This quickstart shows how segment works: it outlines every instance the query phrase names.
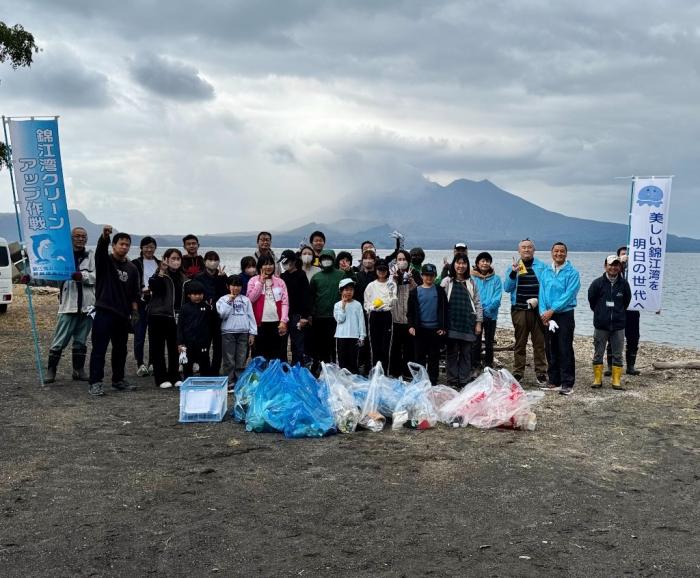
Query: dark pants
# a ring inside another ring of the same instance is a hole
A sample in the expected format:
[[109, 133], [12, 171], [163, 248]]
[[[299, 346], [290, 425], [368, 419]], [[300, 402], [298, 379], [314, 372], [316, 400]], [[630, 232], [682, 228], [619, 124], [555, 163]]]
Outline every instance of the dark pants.
[[547, 331], [546, 337], [548, 369], [548, 380], [550, 384], [567, 388], [573, 388], [575, 381], [575, 357], [573, 344], [575, 325], [574, 310], [562, 313], [554, 313], [552, 319], [559, 327], [554, 333]]
[[368, 337], [370, 342], [371, 352], [371, 363], [373, 368], [379, 361], [381, 364], [385, 373], [388, 373], [393, 327], [392, 315], [390, 311], [372, 311], [369, 315], [369, 326]]
[[482, 331], [481, 335], [477, 335], [477, 340], [473, 343], [472, 358], [472, 367], [475, 369], [479, 367], [481, 362], [482, 342], [484, 347], [483, 367], [493, 367], [494, 359], [494, 346], [497, 321], [493, 319], [484, 318], [482, 324]]
[[512, 308], [511, 312], [511, 316], [514, 328], [515, 339], [514, 352], [513, 374], [524, 375], [526, 363], [526, 352], [528, 337], [531, 339], [533, 348], [535, 372], [538, 375], [547, 373], [547, 364], [545, 348], [545, 342], [544, 327], [542, 322], [536, 309], [525, 310]]
[[[371, 364], [371, 352], [369, 339], [365, 339], [362, 346], [359, 349], [359, 372], [366, 376], [368, 374]], [[366, 311], [363, 310], [363, 314], [365, 326], [365, 333], [368, 334], [368, 319]]]
[[228, 384], [234, 384], [245, 369], [249, 348], [249, 333], [226, 333], [221, 336], [223, 344], [223, 365], [224, 371], [228, 376]]
[[134, 328], [134, 339], [133, 343], [134, 355], [136, 361], [137, 367], [144, 365], [144, 351], [148, 325], [148, 316], [146, 310], [146, 303], [141, 300], [138, 300], [139, 321]]
[[286, 342], [286, 338], [279, 335], [279, 322], [273, 321], [271, 322], [264, 322], [258, 325], [258, 334], [256, 338], [253, 350], [256, 357], [261, 356], [268, 360], [277, 359], [287, 362]]
[[191, 377], [193, 374], [193, 364], [197, 363], [199, 366], [199, 370], [200, 376], [208, 376], [212, 373], [210, 369], [209, 348], [197, 348], [193, 346], [187, 346], [187, 363], [183, 365], [183, 374], [185, 378]]
[[[157, 386], [165, 382], [175, 383], [180, 380], [179, 371], [179, 355], [177, 345], [177, 326], [174, 318], [162, 316], [149, 316], [148, 324], [149, 346], [149, 355], [153, 368], [154, 381]], [[167, 366], [166, 363], [166, 353], [167, 355]]]
[[292, 365], [299, 363], [303, 366], [306, 362], [305, 348], [306, 338], [306, 328], [298, 329], [297, 326], [301, 319], [301, 315], [297, 314], [290, 315], [290, 320], [288, 326], [288, 337], [291, 346], [292, 360]]
[[358, 367], [358, 356], [359, 350], [358, 343], [358, 339], [354, 338], [336, 338], [337, 361], [340, 368], [346, 369], [352, 373], [357, 375]]
[[446, 369], [446, 379], [447, 385], [454, 387], [460, 387], [467, 384], [471, 379], [471, 371], [472, 369], [471, 356], [474, 345], [471, 341], [449, 338], [447, 342]]
[[[628, 367], [635, 366], [640, 337], [640, 312], [627, 310], [626, 315], [625, 328], [624, 333], [626, 345], [625, 349], [626, 363]], [[613, 355], [610, 340], [607, 347], [607, 363], [609, 368], [613, 365], [612, 360]]]
[[208, 367], [206, 375], [203, 371], [200, 363], [200, 375], [204, 375], [219, 376], [222, 363], [222, 350], [221, 321], [214, 311], [216, 319], [212, 323], [212, 332], [210, 340], [211, 356], [211, 364], [207, 363]]
[[112, 373], [112, 383], [117, 383], [124, 379], [125, 366], [127, 354], [128, 335], [130, 327], [130, 320], [105, 309], [97, 309], [92, 326], [92, 350], [90, 360], [90, 369], [89, 384], [102, 382], [104, 375], [105, 358], [108, 346], [111, 341], [112, 347], [111, 365]]
[[389, 372], [391, 376], [398, 378], [402, 376], [409, 377], [408, 363], [413, 361], [415, 348], [413, 342], [413, 338], [409, 333], [407, 324], [393, 323], [393, 330]]
[[312, 330], [314, 347], [314, 364], [313, 369], [316, 374], [319, 370], [321, 362], [335, 362], [335, 338], [336, 322], [334, 318], [313, 318]]
[[437, 333], [437, 329], [430, 329], [418, 327], [416, 333], [414, 342], [415, 346], [415, 362], [426, 367], [431, 383], [435, 386], [438, 382], [441, 338]]

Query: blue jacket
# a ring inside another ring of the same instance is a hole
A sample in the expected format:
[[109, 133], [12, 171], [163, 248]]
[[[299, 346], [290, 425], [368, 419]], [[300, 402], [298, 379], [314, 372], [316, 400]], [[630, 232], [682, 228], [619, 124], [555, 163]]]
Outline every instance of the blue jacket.
[[552, 265], [545, 267], [538, 276], [540, 283], [539, 297], [538, 298], [540, 315], [546, 311], [552, 310], [556, 313], [563, 313], [574, 309], [577, 304], [577, 295], [580, 289], [580, 276], [578, 271], [574, 267], [570, 261], [566, 261], [564, 265], [555, 273]]
[[[504, 277], [504, 291], [505, 291], [511, 294], [511, 303], [513, 306], [516, 302], [517, 289], [519, 276], [517, 274], [515, 279], [510, 279], [510, 274], [512, 270], [507, 268]], [[543, 269], [546, 269], [547, 265], [536, 258], [534, 258], [532, 267], [534, 272], [541, 284], [541, 280], [543, 272]]]
[[479, 276], [478, 271], [472, 270], [471, 276], [476, 284], [480, 297], [483, 310], [483, 316], [488, 319], [497, 320], [503, 291], [503, 285], [499, 276], [492, 272], [485, 276]]

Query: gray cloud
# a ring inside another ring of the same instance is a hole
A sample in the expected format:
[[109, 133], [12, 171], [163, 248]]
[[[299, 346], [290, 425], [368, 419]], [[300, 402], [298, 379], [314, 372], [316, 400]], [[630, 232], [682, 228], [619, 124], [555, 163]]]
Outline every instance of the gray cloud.
[[188, 64], [157, 55], [146, 54], [138, 56], [131, 64], [130, 70], [134, 79], [145, 88], [161, 96], [182, 101], [193, 101], [213, 99], [215, 94], [213, 86], [200, 76], [196, 68]]

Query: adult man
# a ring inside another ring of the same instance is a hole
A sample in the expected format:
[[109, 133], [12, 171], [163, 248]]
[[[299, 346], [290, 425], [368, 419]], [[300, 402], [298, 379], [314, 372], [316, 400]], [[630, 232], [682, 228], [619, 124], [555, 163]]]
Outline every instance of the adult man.
[[[640, 336], [640, 312], [633, 310], [626, 310], [625, 335], [625, 340], [626, 344], [625, 351], [626, 373], [629, 375], [639, 375], [641, 372], [635, 368]], [[617, 256], [619, 257], [621, 265], [621, 275], [628, 281], [628, 246], [622, 246], [617, 249]], [[607, 349], [607, 364], [608, 368], [605, 373], [606, 376], [611, 375], [612, 363], [612, 354], [610, 342]]]
[[107, 253], [112, 229], [111, 225], [106, 225], [97, 243], [95, 254], [96, 277], [95, 308], [92, 336], [92, 351], [90, 361], [89, 394], [99, 396], [104, 395], [103, 384], [105, 357], [108, 345], [112, 342], [112, 386], [118, 390], [132, 389], [134, 387], [124, 380], [124, 376], [129, 328], [138, 323], [138, 301], [140, 294], [138, 269], [127, 258], [131, 243], [131, 237], [125, 233], [117, 233], [112, 240], [112, 254]]
[[315, 255], [315, 259], [313, 263], [314, 266], [319, 266], [319, 257], [325, 246], [326, 242], [326, 238], [324, 233], [317, 230], [312, 233], [309, 238], [310, 243]]
[[568, 395], [572, 392], [575, 381], [575, 357], [573, 343], [575, 324], [574, 311], [577, 304], [577, 297], [580, 287], [580, 274], [567, 259], [568, 249], [565, 243], [557, 242], [552, 247], [551, 252], [552, 262], [550, 266], [543, 269], [540, 281], [539, 298], [539, 311], [544, 328], [550, 329], [546, 333], [546, 348], [548, 367], [548, 382], [544, 388], [553, 390], [559, 388], [562, 395]]
[[626, 318], [625, 313], [631, 300], [631, 292], [628, 282], [621, 276], [621, 263], [617, 255], [609, 255], [605, 261], [605, 273], [592, 282], [588, 290], [588, 301], [593, 312], [594, 334], [594, 352], [593, 365], [594, 375], [593, 388], [602, 388], [603, 366], [603, 358], [608, 341], [612, 348], [612, 375], [611, 384], [613, 389], [621, 390], [622, 356]]
[[526, 238], [519, 243], [518, 249], [520, 260], [514, 258], [511, 271], [506, 273], [504, 281], [504, 291], [511, 293], [511, 316], [514, 328], [515, 338], [513, 376], [519, 381], [523, 378], [526, 362], [526, 352], [527, 342], [529, 336], [533, 347], [535, 371], [537, 382], [541, 387], [547, 383], [547, 367], [544, 330], [539, 314], [538, 305], [538, 299], [541, 273], [545, 267], [544, 263], [534, 257], [535, 253], [535, 245], [531, 240]]
[[182, 269], [186, 276], [191, 279], [203, 272], [205, 269], [204, 258], [198, 254], [199, 245], [199, 241], [197, 236], [193, 234], [187, 234], [183, 239], [183, 247], [185, 251], [182, 258]]
[[278, 277], [281, 273], [281, 268], [279, 263], [278, 263], [274, 252], [271, 248], [271, 243], [272, 237], [271, 233], [264, 231], [259, 232], [256, 240], [257, 248], [254, 254], [256, 261], [260, 259], [263, 255], [270, 255], [275, 262], [275, 270]]
[[85, 249], [88, 237], [87, 232], [83, 227], [74, 227], [71, 232], [71, 236], [75, 268], [72, 278], [62, 283], [60, 292], [57, 324], [49, 351], [48, 368], [44, 383], [53, 383], [56, 378], [57, 367], [64, 349], [72, 339], [72, 380], [86, 381], [88, 377], [85, 373], [84, 368], [87, 351], [87, 340], [92, 324], [92, 319], [88, 314], [95, 302], [95, 263], [93, 251]]

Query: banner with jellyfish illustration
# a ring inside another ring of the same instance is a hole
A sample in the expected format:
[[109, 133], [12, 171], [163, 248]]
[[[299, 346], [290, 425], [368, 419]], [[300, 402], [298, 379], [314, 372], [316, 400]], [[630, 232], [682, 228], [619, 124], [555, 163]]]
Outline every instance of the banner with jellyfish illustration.
[[661, 310], [662, 289], [672, 177], [657, 177], [639, 178], [635, 177], [633, 181], [630, 217], [630, 231], [627, 270], [627, 277], [632, 293], [632, 299], [629, 310], [657, 312]]
[[61, 161], [57, 119], [43, 120], [21, 120], [9, 119], [12, 163], [19, 206], [19, 212], [32, 278], [57, 281], [69, 279], [75, 269], [71, 238], [71, 231], [66, 200]]

